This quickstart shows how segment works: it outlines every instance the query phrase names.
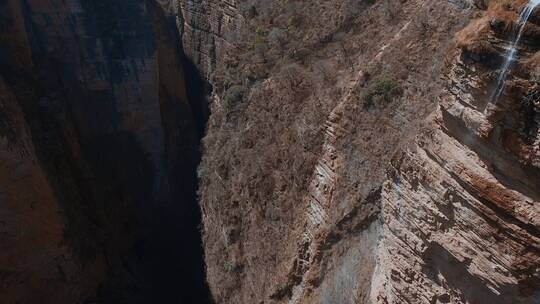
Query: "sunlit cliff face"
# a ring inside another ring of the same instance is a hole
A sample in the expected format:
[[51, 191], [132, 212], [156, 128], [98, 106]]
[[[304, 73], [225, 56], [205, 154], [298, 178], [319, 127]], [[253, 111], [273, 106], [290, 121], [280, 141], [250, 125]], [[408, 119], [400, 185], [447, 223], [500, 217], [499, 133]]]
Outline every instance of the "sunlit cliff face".
[[274, 2], [270, 1], [177, 1], [182, 17], [183, 38], [186, 51], [213, 80], [214, 92], [200, 173], [205, 253], [209, 284], [214, 298], [223, 303], [502, 303], [535, 303], [538, 292], [538, 224], [538, 161], [538, 70], [537, 65], [538, 9], [531, 13], [518, 46], [518, 56], [506, 79], [504, 91], [497, 102], [490, 102], [525, 2], [483, 1], [301, 1]]

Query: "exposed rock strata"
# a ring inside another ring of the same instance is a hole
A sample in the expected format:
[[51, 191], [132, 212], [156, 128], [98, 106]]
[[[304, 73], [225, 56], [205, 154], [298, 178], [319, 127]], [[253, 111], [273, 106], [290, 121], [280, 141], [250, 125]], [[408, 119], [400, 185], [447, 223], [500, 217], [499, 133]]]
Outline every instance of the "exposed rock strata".
[[[241, 1], [178, 1], [183, 13], [179, 21], [190, 56], [206, 71], [216, 88], [200, 175], [208, 280], [217, 303], [491, 303], [536, 303], [539, 285], [538, 217], [539, 211], [538, 138], [538, 112], [536, 16], [527, 27], [518, 65], [502, 100], [492, 105], [488, 101], [509, 34], [522, 2], [504, 8], [500, 2], [420, 1], [379, 1], [372, 5], [362, 4], [354, 18], [346, 14], [356, 8], [348, 1], [319, 1], [309, 6], [298, 4], [296, 13], [287, 14], [286, 8], [257, 2], [253, 9]], [[403, 93], [390, 104], [370, 106], [363, 104], [366, 93], [381, 74], [398, 78]], [[248, 88], [243, 103], [231, 111], [227, 105], [227, 74]], [[280, 53], [269, 39], [264, 46], [249, 49], [257, 28], [285, 36]], [[286, 19], [295, 23], [294, 30], [279, 30]]]
[[[0, 198], [7, 201], [0, 224], [5, 239], [0, 279], [9, 301], [33, 302], [45, 298], [54, 303], [97, 300], [91, 296], [98, 288], [115, 303], [130, 293], [123, 289], [144, 286], [156, 277], [130, 280], [133, 265], [154, 268], [130, 262], [137, 257], [130, 248], [141, 233], [122, 211], [128, 205], [143, 226], [155, 227], [158, 235], [182, 218], [167, 202], [194, 189], [194, 184], [180, 190], [170, 185], [192, 171], [196, 156], [190, 147], [197, 145], [194, 116], [204, 117], [205, 111], [187, 104], [177, 46], [168, 44], [176, 39], [161, 14], [176, 16], [176, 26], [186, 54], [212, 85], [211, 110], [199, 173], [206, 267], [212, 296], [217, 303], [535, 303], [540, 299], [539, 200], [540, 173], [538, 11], [527, 24], [519, 60], [509, 78], [504, 96], [495, 104], [489, 98], [522, 1], [376, 1], [328, 0], [314, 1], [158, 0], [162, 10], [147, 4], [136, 22], [102, 13], [106, 2], [71, 1], [31, 2], [24, 8], [15, 0], [6, 3], [11, 20], [3, 26], [1, 41], [13, 62], [2, 62], [2, 98], [0, 120], [1, 153]], [[155, 243], [157, 256], [182, 257], [181, 251], [169, 251]], [[132, 2], [121, 2], [112, 13], [132, 13]], [[166, 225], [156, 224], [150, 215], [167, 212]], [[179, 270], [172, 267], [165, 280], [172, 285]], [[110, 167], [120, 166], [125, 174], [107, 176]], [[110, 144], [113, 152], [96, 153], [95, 148]], [[116, 19], [125, 31], [112, 31]], [[155, 204], [155, 209], [142, 208], [148, 200]], [[53, 95], [32, 90], [43, 87]], [[51, 6], [64, 14], [50, 14]], [[92, 21], [92, 12], [104, 19]], [[39, 248], [40, 256], [29, 251]]]

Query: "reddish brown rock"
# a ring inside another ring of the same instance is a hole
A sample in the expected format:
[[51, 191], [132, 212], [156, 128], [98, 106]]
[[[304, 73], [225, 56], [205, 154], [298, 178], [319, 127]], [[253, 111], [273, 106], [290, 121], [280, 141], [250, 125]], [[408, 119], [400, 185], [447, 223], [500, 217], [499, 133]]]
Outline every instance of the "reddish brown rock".
[[[216, 303], [535, 303], [539, 283], [538, 218], [538, 137], [534, 67], [534, 30], [529, 30], [520, 54], [523, 71], [516, 68], [509, 79], [506, 92], [497, 104], [488, 103], [503, 55], [506, 40], [524, 0], [507, 6], [499, 2], [482, 5], [457, 1], [413, 2], [380, 1], [355, 5], [349, 1], [319, 1], [305, 5], [297, 2], [280, 5], [269, 2], [178, 1], [182, 11], [181, 26], [188, 54], [206, 70], [215, 88], [200, 177], [208, 280]], [[230, 108], [229, 88], [242, 85], [247, 93]], [[234, 242], [230, 242], [229, 231], [235, 231]]]

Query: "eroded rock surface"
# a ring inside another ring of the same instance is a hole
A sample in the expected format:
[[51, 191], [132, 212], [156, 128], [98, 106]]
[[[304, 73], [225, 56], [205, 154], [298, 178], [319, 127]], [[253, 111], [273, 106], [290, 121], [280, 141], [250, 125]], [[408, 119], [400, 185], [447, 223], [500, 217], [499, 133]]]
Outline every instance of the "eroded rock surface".
[[[526, 26], [516, 62], [499, 101], [490, 99], [523, 1], [321, 0], [316, 1], [220, 0], [94, 1], [6, 1], [2, 34], [2, 66], [0, 128], [1, 145], [0, 198], [8, 203], [1, 209], [0, 228], [3, 236], [0, 270], [0, 291], [11, 302], [35, 303], [39, 298], [54, 303], [129, 301], [134, 292], [153, 294], [159, 281], [174, 287], [188, 257], [181, 248], [169, 249], [147, 239], [166, 231], [180, 232], [186, 227], [174, 224], [189, 220], [170, 203], [195, 191], [194, 182], [184, 184], [196, 161], [197, 136], [204, 132], [205, 107], [191, 101], [182, 84], [183, 70], [197, 68], [205, 80], [191, 83], [210, 100], [211, 111], [202, 145], [203, 158], [198, 173], [206, 272], [213, 300], [223, 303], [540, 303], [540, 223], [539, 38], [540, 14], [537, 9]], [[151, 264], [136, 264], [142, 239], [151, 243], [153, 257], [181, 260], [162, 277]], [[179, 40], [193, 65], [182, 65]], [[133, 227], [153, 227], [154, 234]]]
[[[527, 24], [517, 63], [509, 77], [503, 97], [495, 103], [489, 101], [516, 18], [524, 2], [508, 3], [497, 1], [318, 1], [308, 4], [293, 1], [277, 4], [266, 1], [177, 1], [182, 13], [178, 20], [189, 55], [207, 72], [215, 89], [200, 175], [207, 271], [212, 294], [219, 303], [539, 303], [539, 222], [538, 120], [537, 11]], [[384, 87], [393, 93], [376, 95]]]

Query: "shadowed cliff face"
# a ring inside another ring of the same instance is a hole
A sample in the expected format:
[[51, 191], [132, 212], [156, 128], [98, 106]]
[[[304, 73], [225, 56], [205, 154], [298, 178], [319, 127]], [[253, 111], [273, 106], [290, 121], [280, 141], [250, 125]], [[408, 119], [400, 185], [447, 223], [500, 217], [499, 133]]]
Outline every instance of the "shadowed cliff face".
[[[205, 106], [198, 97], [204, 85], [192, 67], [186, 75], [184, 66], [189, 63], [183, 56], [174, 22], [152, 1], [106, 1], [72, 0], [27, 1], [9, 0], [0, 4], [0, 147], [0, 293], [4, 303], [204, 303], [207, 299], [202, 250], [199, 233], [200, 213], [197, 203], [196, 167], [199, 161], [199, 140], [205, 126]], [[194, 90], [186, 90], [186, 82], [198, 84]]]

